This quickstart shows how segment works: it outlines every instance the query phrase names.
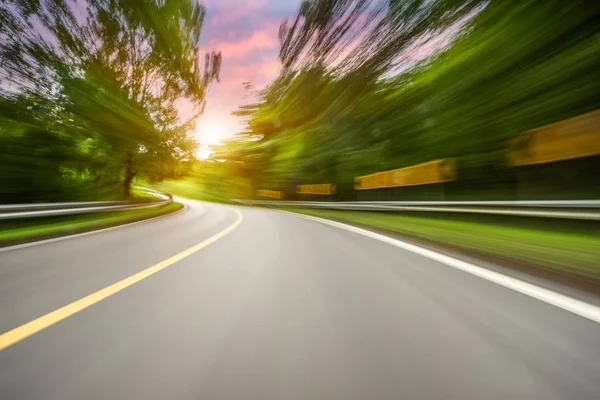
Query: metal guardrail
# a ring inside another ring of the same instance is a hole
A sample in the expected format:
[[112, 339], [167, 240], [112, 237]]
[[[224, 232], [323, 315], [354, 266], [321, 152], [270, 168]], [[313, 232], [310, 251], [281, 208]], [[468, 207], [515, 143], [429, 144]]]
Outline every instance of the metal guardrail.
[[511, 215], [530, 217], [555, 218], [583, 220], [600, 220], [600, 200], [568, 201], [457, 201], [453, 202], [435, 201], [412, 202], [408, 201], [367, 201], [345, 202], [315, 202], [293, 201], [243, 200], [233, 200], [238, 203], [253, 206], [313, 208], [344, 210], [369, 211], [408, 212], [439, 212]]
[[131, 202], [123, 201], [106, 201], [102, 202], [72, 202], [50, 203], [19, 204], [0, 205], [0, 213], [10, 212], [42, 210], [49, 210], [66, 209], [86, 207], [95, 207], [110, 206], [131, 204]]
[[84, 214], [111, 211], [122, 211], [155, 207], [169, 204], [173, 201], [172, 196], [144, 188], [144, 191], [156, 195], [160, 200], [148, 202], [110, 201], [88, 202], [50, 203], [28, 204], [22, 204], [0, 205], [0, 220], [4, 220], [41, 217], [60, 216]]

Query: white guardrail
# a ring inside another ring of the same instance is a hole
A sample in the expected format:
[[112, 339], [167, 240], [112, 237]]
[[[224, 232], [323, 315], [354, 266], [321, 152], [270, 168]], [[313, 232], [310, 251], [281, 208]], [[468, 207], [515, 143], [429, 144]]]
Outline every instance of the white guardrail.
[[48, 203], [30, 204], [22, 204], [0, 205], [0, 220], [4, 220], [28, 218], [58, 216], [62, 216], [111, 211], [122, 211], [147, 208], [160, 206], [168, 204], [173, 201], [171, 196], [166, 194], [147, 189], [143, 190], [156, 196], [159, 200], [147, 202], [110, 201], [90, 202]]
[[600, 200], [566, 201], [436, 201], [413, 202], [409, 201], [365, 201], [343, 202], [316, 202], [294, 201], [246, 200], [239, 199], [234, 201], [241, 204], [252, 206], [265, 206], [283, 208], [314, 208], [344, 210], [402, 212], [438, 212], [511, 215], [529, 217], [556, 218], [578, 220], [600, 220]]

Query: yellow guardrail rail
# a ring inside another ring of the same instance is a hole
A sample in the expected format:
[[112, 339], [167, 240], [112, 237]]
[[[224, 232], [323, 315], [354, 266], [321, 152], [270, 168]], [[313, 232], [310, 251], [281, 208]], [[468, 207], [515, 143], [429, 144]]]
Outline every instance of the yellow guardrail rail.
[[305, 184], [303, 185], [297, 185], [297, 194], [310, 194], [327, 195], [336, 194], [336, 184]]
[[364, 176], [356, 177], [354, 188], [357, 190], [364, 190], [429, 184], [451, 181], [456, 179], [455, 159], [440, 159], [404, 168], [380, 172]]
[[584, 157], [600, 154], [600, 110], [598, 110], [555, 123], [521, 133], [509, 142], [508, 149], [508, 161], [511, 166], [531, 165]]
[[265, 197], [279, 199], [284, 199], [284, 192], [280, 191], [263, 189], [260, 189], [256, 191], [257, 198], [258, 197]]

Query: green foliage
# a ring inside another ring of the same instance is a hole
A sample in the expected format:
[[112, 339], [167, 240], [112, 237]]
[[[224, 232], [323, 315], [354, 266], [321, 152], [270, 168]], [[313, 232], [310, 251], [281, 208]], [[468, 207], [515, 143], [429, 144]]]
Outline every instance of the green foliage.
[[600, 2], [587, 0], [560, 1], [553, 0], [453, 1], [448, 0], [348, 1], [313, 0], [302, 5], [295, 20], [283, 24], [280, 33], [283, 69], [280, 76], [261, 94], [260, 103], [237, 114], [248, 119], [248, 130], [238, 136], [238, 145], [230, 145], [232, 154], [219, 156], [244, 162], [254, 181], [282, 190], [296, 183], [336, 183], [350, 187], [355, 176], [412, 165], [440, 158], [453, 157], [458, 160], [459, 178], [468, 181], [463, 186], [503, 184], [516, 181], [514, 169], [506, 168], [506, 141], [520, 132], [600, 108], [600, 24]]
[[[6, 144], [1, 154], [3, 163], [0, 175], [4, 188], [0, 193], [0, 201], [25, 201], [122, 195], [129, 198], [132, 180], [138, 176], [158, 180], [184, 175], [194, 158], [196, 144], [191, 135], [197, 118], [203, 110], [207, 90], [212, 80], [218, 80], [221, 60], [220, 53], [207, 54], [203, 60], [199, 56], [199, 42], [205, 8], [195, 0], [152, 1], [110, 0], [89, 0], [85, 2], [66, 0], [42, 0], [38, 1], [7, 1], [0, 4], [0, 100], [3, 106], [0, 112], [0, 144]], [[194, 107], [192, 115], [184, 121], [179, 115], [175, 104], [184, 100]]]
[[[236, 177], [224, 169], [225, 167], [222, 163], [207, 161], [196, 161], [189, 172], [186, 177], [176, 180], [166, 180], [156, 183], [149, 183], [148, 185], [159, 191], [190, 199], [218, 202], [228, 202], [230, 198], [239, 196], [233, 196], [228, 193], [228, 189], [239, 184]], [[227, 178], [222, 178], [227, 175]]]

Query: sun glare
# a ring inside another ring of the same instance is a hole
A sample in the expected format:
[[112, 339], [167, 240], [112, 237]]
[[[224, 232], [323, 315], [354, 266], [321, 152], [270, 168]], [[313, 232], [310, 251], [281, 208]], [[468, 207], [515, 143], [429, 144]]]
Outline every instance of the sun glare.
[[213, 124], [208, 124], [200, 133], [200, 143], [204, 145], [211, 145], [218, 144], [222, 138], [221, 136], [221, 132], [217, 126]]
[[209, 159], [213, 151], [212, 150], [209, 146], [205, 145], [201, 145], [198, 149], [196, 153], [196, 155], [197, 159], [201, 160], [205, 160]]
[[234, 136], [235, 132], [240, 129], [240, 123], [232, 123], [223, 117], [212, 117], [202, 117], [196, 127], [195, 138], [200, 145], [200, 146], [195, 156], [199, 159], [208, 159], [213, 152], [212, 147], [220, 145], [225, 141]]
[[205, 160], [209, 158], [212, 151], [211, 146], [219, 144], [223, 138], [223, 132], [217, 124], [213, 123], [207, 123], [200, 126], [198, 130], [198, 139], [200, 146], [196, 154], [197, 159]]

